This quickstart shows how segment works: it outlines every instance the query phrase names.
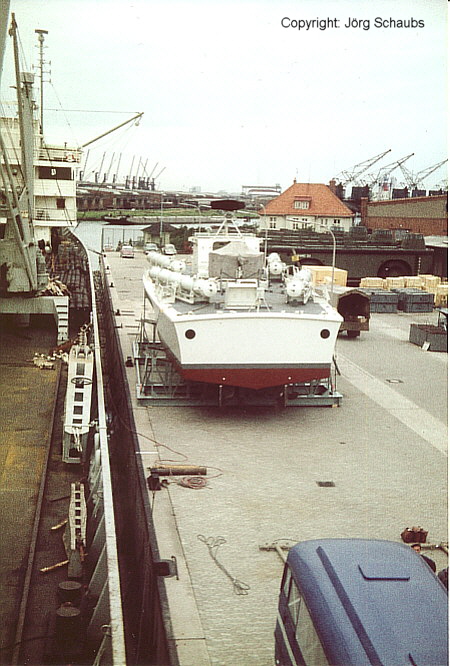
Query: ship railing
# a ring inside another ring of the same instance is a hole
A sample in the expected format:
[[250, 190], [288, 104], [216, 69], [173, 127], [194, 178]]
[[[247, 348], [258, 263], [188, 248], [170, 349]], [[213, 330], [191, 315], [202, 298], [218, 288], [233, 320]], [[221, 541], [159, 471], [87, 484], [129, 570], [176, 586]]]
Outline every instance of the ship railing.
[[35, 150], [35, 159], [42, 161], [51, 161], [71, 163], [80, 163], [82, 153], [80, 149], [67, 147], [45, 145]]
[[[34, 162], [52, 162], [65, 163], [69, 165], [74, 164], [79, 164], [81, 161], [82, 153], [79, 149], [73, 148], [68, 148], [53, 146], [45, 146], [41, 147], [35, 147], [34, 152]], [[8, 160], [11, 164], [18, 164], [20, 157], [20, 150], [14, 146], [6, 145], [6, 153]]]
[[98, 325], [99, 317], [95, 294], [94, 275], [91, 256], [88, 255], [92, 300], [93, 344], [96, 370], [98, 420], [94, 451], [94, 460], [90, 476], [90, 496], [87, 503], [92, 509], [91, 513], [95, 527], [95, 534], [92, 540], [90, 551], [98, 551], [94, 568], [88, 585], [98, 600], [87, 630], [89, 639], [98, 644], [96, 665], [105, 664], [112, 666], [127, 666], [119, 566], [118, 551], [114, 515], [112, 481], [109, 460], [108, 434], [106, 418], [105, 391], [103, 379], [100, 334]]
[[56, 223], [61, 226], [75, 226], [77, 221], [76, 212], [68, 209], [59, 209], [55, 208], [53, 211], [46, 208], [37, 207], [35, 210], [34, 222], [45, 222]]

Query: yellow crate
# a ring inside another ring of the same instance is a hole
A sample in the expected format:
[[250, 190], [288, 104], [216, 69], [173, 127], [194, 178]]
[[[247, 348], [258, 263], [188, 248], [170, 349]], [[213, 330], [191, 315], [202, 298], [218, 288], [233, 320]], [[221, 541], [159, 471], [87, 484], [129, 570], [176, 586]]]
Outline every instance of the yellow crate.
[[425, 291], [430, 292], [436, 290], [441, 283], [441, 279], [439, 276], [429, 275], [420, 275], [422, 282], [422, 287]]
[[[314, 285], [331, 283], [333, 271], [333, 266], [312, 266], [308, 265], [307, 268], [311, 270], [313, 277], [313, 283]], [[347, 286], [347, 276], [348, 272], [346, 270], [335, 267], [334, 270], [334, 284], [341, 286]]]
[[385, 289], [385, 281], [383, 278], [373, 277], [366, 277], [361, 279], [359, 286], [362, 288], [370, 288]]
[[388, 290], [390, 290], [394, 288], [404, 288], [405, 286], [405, 277], [400, 276], [398, 277], [389, 277], [385, 278], [385, 283], [386, 287], [384, 287]]
[[448, 285], [440, 285], [435, 289], [428, 292], [434, 294], [434, 305], [437, 307], [447, 307], [448, 299]]
[[416, 288], [421, 289], [422, 287], [422, 278], [419, 276], [405, 276], [404, 278], [404, 282], [405, 282], [404, 286], [408, 288]]
[[448, 307], [448, 284], [440, 284], [433, 292], [435, 296], [435, 306], [440, 307]]
[[435, 298], [434, 303], [435, 307], [440, 308], [444, 308], [448, 307], [448, 295], [443, 295], [435, 294]]

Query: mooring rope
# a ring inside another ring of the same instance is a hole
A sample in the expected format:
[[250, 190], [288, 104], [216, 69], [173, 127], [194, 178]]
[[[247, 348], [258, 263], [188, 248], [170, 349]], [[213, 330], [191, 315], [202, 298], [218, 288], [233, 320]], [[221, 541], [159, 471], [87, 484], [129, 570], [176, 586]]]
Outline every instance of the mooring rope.
[[207, 481], [204, 477], [196, 476], [191, 477], [184, 477], [178, 481], [178, 485], [189, 488], [194, 489], [201, 489], [207, 486]]
[[235, 594], [240, 595], [248, 595], [248, 591], [250, 590], [250, 586], [234, 577], [227, 570], [217, 559], [217, 552], [220, 546], [226, 543], [226, 539], [220, 536], [207, 538], [200, 534], [196, 537], [207, 546], [211, 557], [222, 572], [231, 580]]

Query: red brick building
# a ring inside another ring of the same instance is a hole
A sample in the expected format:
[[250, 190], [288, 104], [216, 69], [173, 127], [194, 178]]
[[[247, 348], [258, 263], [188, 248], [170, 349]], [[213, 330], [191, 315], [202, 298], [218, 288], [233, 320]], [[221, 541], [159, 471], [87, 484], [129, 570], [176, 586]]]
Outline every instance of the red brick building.
[[370, 202], [364, 197], [361, 201], [361, 223], [369, 229], [402, 229], [414, 233], [420, 233], [426, 236], [448, 234], [448, 205], [447, 194], [442, 195], [418, 197], [381, 201], [374, 201]]

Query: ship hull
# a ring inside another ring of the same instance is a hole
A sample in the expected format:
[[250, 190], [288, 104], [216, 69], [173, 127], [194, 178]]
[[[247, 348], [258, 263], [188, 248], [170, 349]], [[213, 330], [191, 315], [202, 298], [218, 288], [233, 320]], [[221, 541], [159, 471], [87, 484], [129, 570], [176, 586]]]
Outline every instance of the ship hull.
[[279, 386], [294, 384], [301, 384], [328, 378], [330, 374], [330, 364], [320, 364], [299, 368], [275, 368], [272, 364], [265, 367], [238, 367], [231, 365], [223, 365], [214, 369], [203, 366], [195, 368], [183, 366], [176, 362], [175, 363], [180, 373], [186, 380], [221, 385], [227, 385], [258, 390]]
[[329, 378], [336, 339], [342, 319], [338, 313], [328, 306], [317, 315], [305, 314], [299, 311], [272, 312], [263, 310], [255, 311], [228, 311], [220, 310], [206, 314], [191, 312], [180, 314], [172, 304], [159, 302], [152, 280], [144, 280], [145, 288], [154, 309], [158, 335], [179, 373], [187, 380], [222, 385], [238, 386], [257, 390], [289, 384], [303, 383]]

